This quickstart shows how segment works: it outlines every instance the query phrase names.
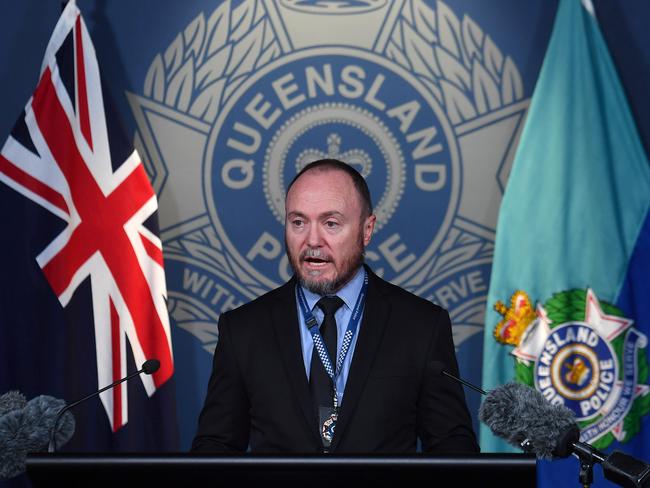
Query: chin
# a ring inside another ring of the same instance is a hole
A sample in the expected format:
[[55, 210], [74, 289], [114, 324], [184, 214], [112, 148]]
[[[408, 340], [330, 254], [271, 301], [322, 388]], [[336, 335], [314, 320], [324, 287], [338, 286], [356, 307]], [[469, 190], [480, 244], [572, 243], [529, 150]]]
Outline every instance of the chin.
[[322, 279], [314, 279], [314, 277], [306, 276], [301, 273], [299, 276], [299, 281], [301, 285], [310, 291], [319, 295], [330, 295], [336, 293], [341, 287], [336, 279], [332, 280]]

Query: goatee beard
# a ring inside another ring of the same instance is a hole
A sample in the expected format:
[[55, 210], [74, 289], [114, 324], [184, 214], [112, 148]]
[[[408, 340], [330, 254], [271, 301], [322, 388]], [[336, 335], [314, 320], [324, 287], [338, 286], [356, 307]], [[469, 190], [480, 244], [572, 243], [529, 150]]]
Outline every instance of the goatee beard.
[[321, 250], [309, 248], [298, 257], [298, 263], [294, 263], [294, 257], [290, 255], [289, 260], [298, 279], [299, 284], [311, 292], [321, 296], [333, 295], [349, 282], [364, 262], [363, 244], [360, 243], [358, 251], [345, 262], [342, 267], [342, 273], [332, 280], [312, 280], [309, 276], [305, 276], [300, 272], [299, 263], [307, 257], [314, 257], [329, 260], [329, 257], [323, 255]]

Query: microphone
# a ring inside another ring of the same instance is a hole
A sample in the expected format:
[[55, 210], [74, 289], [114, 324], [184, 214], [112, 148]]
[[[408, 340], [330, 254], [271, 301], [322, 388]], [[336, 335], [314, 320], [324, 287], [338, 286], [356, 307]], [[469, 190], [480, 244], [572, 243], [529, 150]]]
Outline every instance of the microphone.
[[[150, 375], [156, 372], [157, 372], [160, 367], [160, 361], [156, 359], [150, 359], [145, 361], [142, 365], [142, 369], [138, 372], [137, 373], [143, 372], [148, 375]], [[128, 379], [128, 376], [127, 378], [124, 379]]]
[[573, 412], [564, 405], [554, 405], [549, 402], [535, 389], [519, 383], [509, 383], [498, 387], [488, 393], [479, 410], [479, 417], [495, 434], [514, 446], [533, 453], [539, 458], [548, 459], [567, 457], [572, 451], [571, 447], [579, 438], [579, 429]]
[[65, 405], [65, 401], [46, 395], [42, 395], [34, 398], [27, 402], [24, 395], [16, 391], [10, 391], [0, 396], [0, 480], [14, 477], [25, 471], [25, 462], [27, 453], [40, 451], [47, 445], [50, 431], [54, 430], [57, 442], [61, 445], [67, 442], [73, 436], [75, 425], [74, 419], [71, 413], [65, 415], [57, 428], [53, 429], [56, 415]]
[[539, 458], [548, 459], [565, 458], [574, 453], [581, 461], [579, 480], [584, 485], [591, 483], [591, 472], [594, 463], [602, 463], [605, 478], [622, 486], [637, 487], [650, 487], [650, 465], [620, 451], [615, 451], [608, 455], [599, 451], [589, 444], [579, 440], [580, 430], [572, 410], [563, 405], [554, 405], [547, 401], [540, 392], [533, 388], [519, 383], [509, 383], [498, 387], [488, 392], [446, 371], [442, 362], [434, 360], [428, 364], [434, 376], [442, 374], [486, 396], [479, 410], [479, 419], [491, 429], [494, 434], [526, 452], [535, 454]]
[[552, 460], [575, 454], [581, 461], [580, 479], [583, 484], [591, 482], [591, 471], [594, 463], [602, 464], [605, 478], [622, 486], [639, 487], [650, 487], [650, 465], [617, 450], [608, 455], [599, 451], [589, 444], [579, 440], [580, 432], [573, 411], [563, 405], [554, 405], [547, 401], [539, 391], [525, 385], [514, 383], [508, 383], [489, 392], [479, 411], [479, 418], [497, 435], [512, 445], [534, 454], [539, 458]]
[[495, 435], [504, 439], [513, 446], [535, 454], [541, 458], [566, 457], [571, 454], [570, 445], [579, 439], [579, 429], [573, 412], [565, 406], [552, 405], [536, 390], [525, 385], [516, 383], [508, 383], [488, 392], [446, 371], [442, 362], [433, 360], [429, 365], [434, 375], [442, 374], [480, 393], [486, 397], [479, 410], [479, 419], [489, 427]]
[[156, 372], [160, 366], [160, 362], [156, 359], [149, 359], [143, 363], [141, 369], [131, 373], [125, 377], [114, 382], [89, 395], [66, 406], [60, 409], [55, 419], [53, 427], [50, 432], [50, 440], [48, 446], [48, 452], [52, 453], [56, 452], [57, 446], [57, 442], [55, 438], [56, 427], [59, 420], [64, 413], [70, 409], [103, 392], [118, 385], [119, 384], [143, 373], [150, 375]]

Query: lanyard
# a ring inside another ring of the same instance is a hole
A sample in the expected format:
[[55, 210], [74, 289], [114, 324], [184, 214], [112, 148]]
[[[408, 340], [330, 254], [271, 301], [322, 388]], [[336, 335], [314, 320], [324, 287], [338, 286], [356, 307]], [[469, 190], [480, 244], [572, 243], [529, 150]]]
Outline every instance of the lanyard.
[[338, 408], [338, 399], [336, 389], [336, 381], [341, 372], [343, 363], [346, 357], [360, 321], [361, 313], [364, 307], [368, 284], [368, 274], [364, 269], [364, 281], [358, 296], [344, 336], [340, 352], [338, 355], [336, 363], [336, 369], [333, 368], [329, 353], [326, 349], [320, 332], [318, 323], [308, 306], [307, 301], [301, 286], [297, 285], [297, 294], [300, 307], [306, 325], [312, 336], [313, 342], [325, 370], [332, 381], [334, 390], [334, 407]]

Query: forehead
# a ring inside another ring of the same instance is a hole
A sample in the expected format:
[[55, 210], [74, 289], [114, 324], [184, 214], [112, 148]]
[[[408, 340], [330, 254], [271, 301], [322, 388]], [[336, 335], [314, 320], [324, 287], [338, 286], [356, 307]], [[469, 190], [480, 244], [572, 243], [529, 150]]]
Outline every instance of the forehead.
[[303, 211], [317, 207], [323, 211], [346, 211], [351, 212], [360, 211], [360, 199], [351, 177], [345, 172], [336, 169], [316, 170], [307, 171], [297, 179], [287, 194], [286, 203], [286, 212], [297, 211]]

